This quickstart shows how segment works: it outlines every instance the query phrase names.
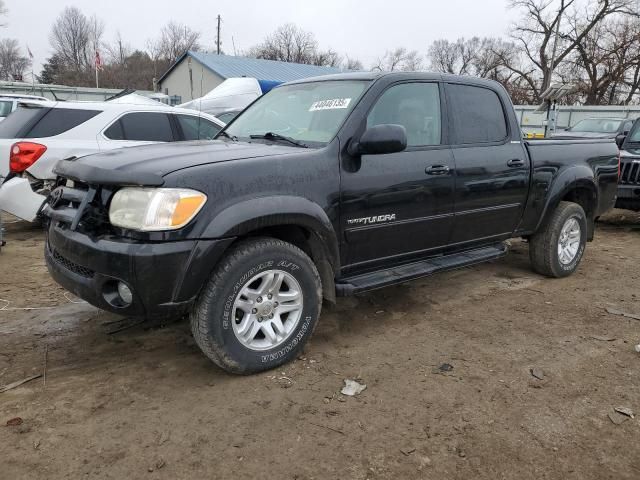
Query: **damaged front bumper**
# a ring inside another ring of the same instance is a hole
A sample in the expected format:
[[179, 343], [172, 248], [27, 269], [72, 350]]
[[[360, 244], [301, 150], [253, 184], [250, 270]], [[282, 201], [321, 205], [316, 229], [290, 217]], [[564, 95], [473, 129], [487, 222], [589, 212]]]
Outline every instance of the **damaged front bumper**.
[[31, 222], [35, 221], [42, 206], [46, 199], [45, 196], [34, 192], [28, 179], [21, 177], [14, 177], [5, 181], [0, 188], [0, 209], [21, 219]]

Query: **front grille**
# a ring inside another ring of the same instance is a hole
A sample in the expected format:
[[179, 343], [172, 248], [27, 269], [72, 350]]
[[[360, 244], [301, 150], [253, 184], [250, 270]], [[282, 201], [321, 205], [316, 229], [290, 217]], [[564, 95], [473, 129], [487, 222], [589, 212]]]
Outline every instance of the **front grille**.
[[640, 161], [622, 160], [620, 167], [620, 184], [640, 184]]
[[82, 276], [86, 278], [93, 278], [95, 273], [94, 271], [90, 269], [77, 264], [66, 258], [54, 249], [52, 249], [51, 253], [54, 260], [62, 266], [68, 270], [78, 275]]

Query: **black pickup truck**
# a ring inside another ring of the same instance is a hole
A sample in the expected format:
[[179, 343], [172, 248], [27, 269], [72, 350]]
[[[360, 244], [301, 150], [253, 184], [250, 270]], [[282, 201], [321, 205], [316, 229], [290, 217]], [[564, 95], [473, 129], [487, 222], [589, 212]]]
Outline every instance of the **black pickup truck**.
[[474, 78], [422, 73], [356, 73], [310, 79], [282, 85], [253, 103], [210, 142], [179, 143], [121, 149], [58, 163], [58, 184], [43, 212], [49, 219], [45, 256], [51, 275], [68, 290], [100, 308], [124, 315], [152, 317], [189, 315], [196, 343], [211, 360], [230, 372], [251, 373], [275, 367], [295, 357], [312, 334], [324, 300], [335, 301], [335, 296], [355, 294], [500, 257], [506, 253], [505, 240], [518, 236], [528, 239], [533, 270], [550, 277], [563, 277], [575, 271], [594, 232], [594, 218], [614, 206], [618, 176], [618, 149], [612, 140], [555, 140], [523, 141], [509, 96], [498, 83]]

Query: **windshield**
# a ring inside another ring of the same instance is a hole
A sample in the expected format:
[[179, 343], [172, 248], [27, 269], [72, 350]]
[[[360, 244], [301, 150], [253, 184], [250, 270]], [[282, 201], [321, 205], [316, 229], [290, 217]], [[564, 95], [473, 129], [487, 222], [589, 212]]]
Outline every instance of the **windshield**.
[[622, 120], [612, 119], [586, 119], [579, 122], [568, 130], [574, 132], [583, 132], [606, 133], [616, 133], [620, 126]]
[[289, 85], [276, 88], [258, 100], [233, 121], [226, 130], [228, 136], [248, 141], [253, 136], [271, 133], [287, 137], [310, 146], [323, 146], [332, 140], [344, 120], [355, 105], [369, 83], [365, 81], [320, 81], [307, 83]]

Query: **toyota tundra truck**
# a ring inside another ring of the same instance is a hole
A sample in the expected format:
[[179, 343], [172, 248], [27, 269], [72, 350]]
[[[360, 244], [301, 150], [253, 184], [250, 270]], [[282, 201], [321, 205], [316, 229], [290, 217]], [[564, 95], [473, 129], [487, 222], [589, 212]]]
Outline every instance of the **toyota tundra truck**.
[[127, 148], [60, 162], [56, 167], [57, 183], [43, 211], [49, 223], [45, 252], [49, 272], [60, 285], [99, 308], [127, 316], [176, 317], [188, 315], [195, 341], [207, 357], [229, 372], [246, 374], [274, 368], [296, 357], [315, 329], [323, 301], [334, 302], [337, 296], [353, 295], [502, 257], [507, 251], [506, 240], [518, 237], [528, 241], [532, 269], [547, 277], [564, 277], [575, 272], [594, 233], [594, 219], [614, 205], [619, 171], [618, 149], [613, 140], [523, 140], [510, 98], [501, 85], [484, 79], [427, 73], [351, 73], [286, 83], [257, 100], [221, 131], [216, 140]]

